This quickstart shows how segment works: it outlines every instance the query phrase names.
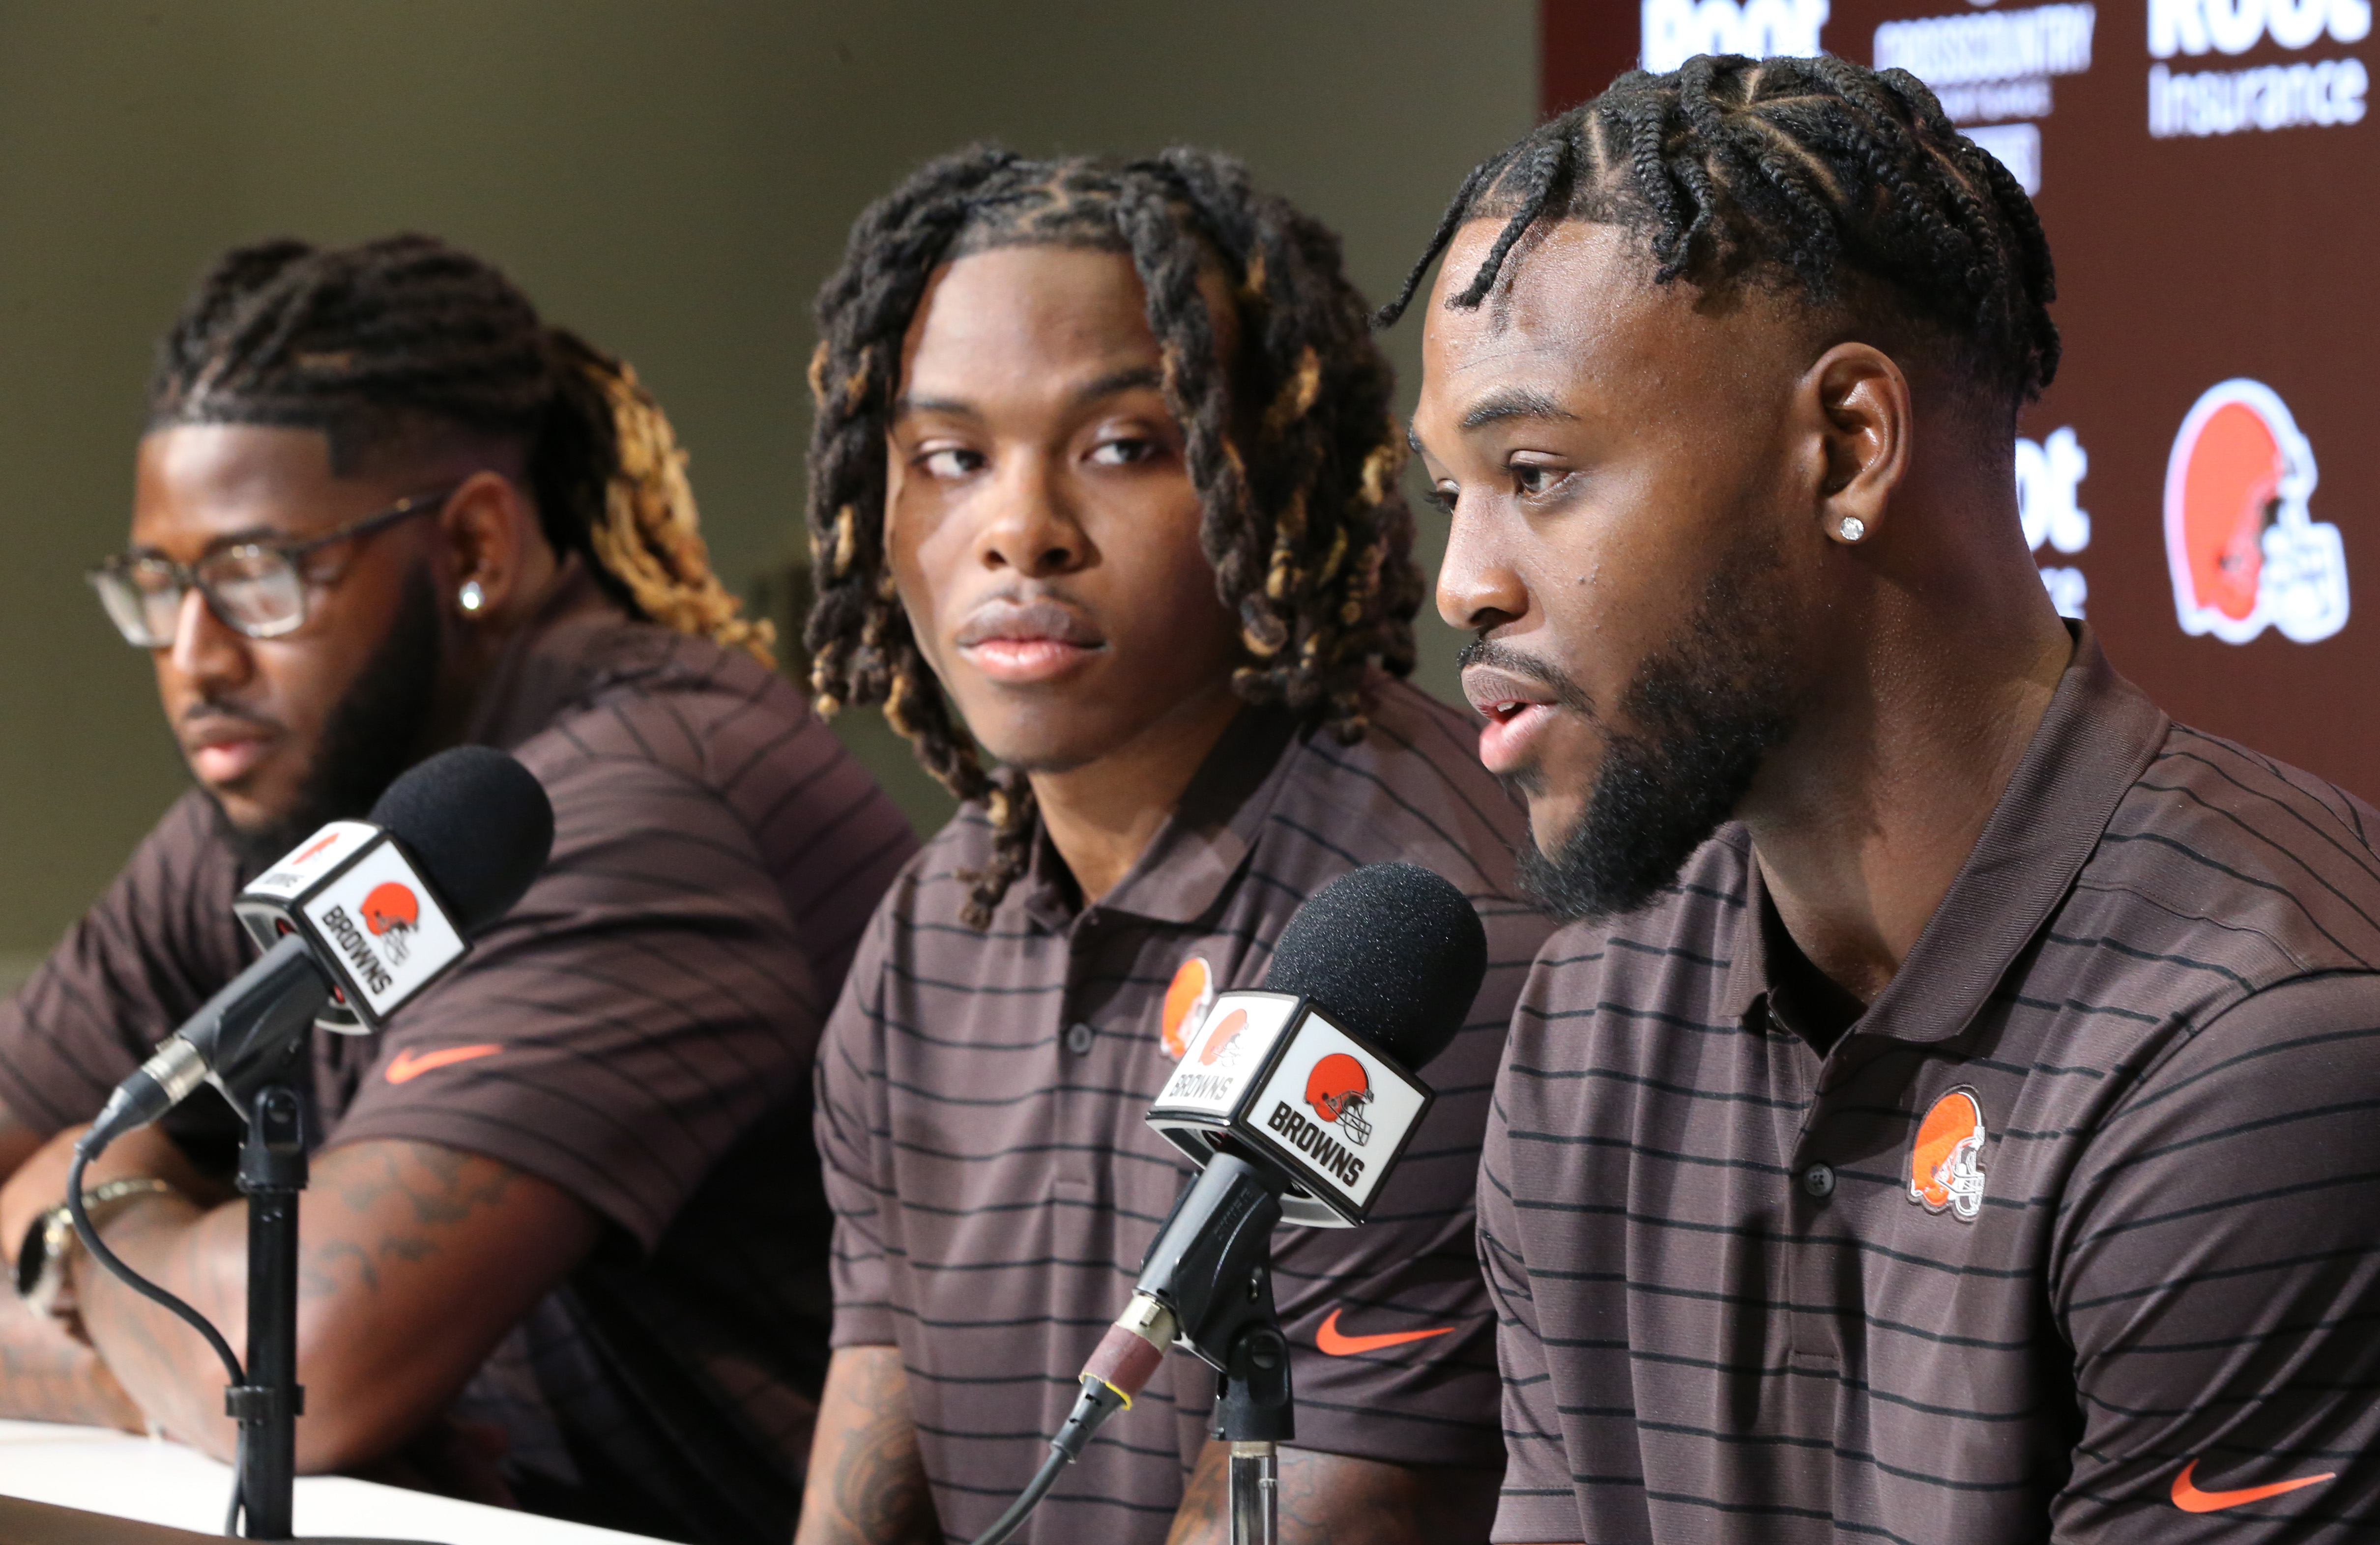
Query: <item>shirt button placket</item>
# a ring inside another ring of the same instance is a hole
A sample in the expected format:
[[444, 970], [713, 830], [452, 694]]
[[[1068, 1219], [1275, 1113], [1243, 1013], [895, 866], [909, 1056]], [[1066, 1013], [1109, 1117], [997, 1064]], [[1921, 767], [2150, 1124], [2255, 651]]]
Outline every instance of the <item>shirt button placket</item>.
[[1090, 1145], [1105, 1141], [1098, 1097], [1079, 1086], [1088, 1071], [1087, 1063], [1097, 1047], [1097, 1035], [1089, 1022], [1075, 1016], [1086, 981], [1097, 972], [1103, 948], [1108, 942], [1101, 914], [1095, 908], [1077, 917], [1068, 934], [1068, 954], [1063, 990], [1059, 998], [1051, 1113], [1060, 1141], [1070, 1145], [1056, 1161], [1055, 1175], [1059, 1194], [1087, 1201], [1097, 1194], [1098, 1184]]
[[[1840, 1369], [1840, 1328], [1835, 1321], [1833, 1258], [1840, 1245], [1813, 1236], [1831, 1237], [1835, 1229], [1827, 1225], [1840, 1177], [1829, 1162], [1809, 1156], [1828, 1116], [1822, 1059], [1819, 1074], [1806, 1092], [1808, 1104], [1794, 1138], [1790, 1183], [1796, 1192], [1794, 1239], [1785, 1246], [1789, 1288], [1789, 1355], [1793, 1362], [1810, 1370]], [[1771, 1007], [1771, 1023], [1780, 1031], [1789, 1031]], [[1818, 1385], [1802, 1392], [1806, 1398], [1818, 1398]]]

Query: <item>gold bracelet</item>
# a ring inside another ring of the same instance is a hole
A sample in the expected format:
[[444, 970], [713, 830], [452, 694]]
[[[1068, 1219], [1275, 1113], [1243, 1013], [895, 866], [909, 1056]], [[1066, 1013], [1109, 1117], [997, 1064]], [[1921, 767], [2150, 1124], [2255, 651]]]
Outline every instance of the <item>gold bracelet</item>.
[[[67, 1260], [79, 1242], [70, 1208], [62, 1202], [39, 1215], [29, 1226], [18, 1260], [15, 1278], [18, 1294], [36, 1313], [69, 1321], [77, 1311], [67, 1292]], [[152, 1177], [128, 1177], [108, 1181], [83, 1193], [82, 1202], [96, 1229], [104, 1215], [118, 1212], [128, 1202], [143, 1196], [181, 1194], [169, 1182]]]

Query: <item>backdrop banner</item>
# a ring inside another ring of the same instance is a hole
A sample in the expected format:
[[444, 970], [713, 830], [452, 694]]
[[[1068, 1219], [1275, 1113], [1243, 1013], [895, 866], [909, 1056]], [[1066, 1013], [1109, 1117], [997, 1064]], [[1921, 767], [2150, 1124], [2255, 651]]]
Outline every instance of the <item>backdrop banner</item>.
[[2370, 119], [2373, 0], [2141, 0], [2022, 5], [1990, 0], [1541, 0], [1543, 108], [1552, 114], [1589, 98], [1624, 68], [1670, 69], [1696, 53], [1832, 54], [1867, 65], [1904, 67], [1930, 84], [1959, 127], [2007, 165], [2036, 200], [2057, 262], [2064, 359], [2056, 385], [2023, 415], [2014, 455], [2024, 530], [2059, 609], [2094, 622], [2117, 665], [2182, 721], [2227, 735], [2380, 801], [2380, 709], [2362, 695], [2380, 675], [2380, 131]]

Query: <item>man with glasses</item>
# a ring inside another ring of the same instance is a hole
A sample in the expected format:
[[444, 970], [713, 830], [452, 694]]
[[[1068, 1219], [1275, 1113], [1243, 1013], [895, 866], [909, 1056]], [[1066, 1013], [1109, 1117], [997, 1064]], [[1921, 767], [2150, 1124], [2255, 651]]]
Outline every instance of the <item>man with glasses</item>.
[[[709, 573], [671, 428], [626, 367], [549, 326], [492, 268], [423, 237], [330, 251], [275, 242], [224, 258], [164, 343], [139, 454], [130, 549], [90, 575], [125, 640], [152, 653], [164, 710], [196, 781], [0, 1020], [0, 1253], [14, 1257], [26, 1302], [0, 1295], [0, 1414], [154, 1428], [222, 1456], [233, 1447], [219, 1370], [200, 1341], [45, 1231], [72, 1141], [119, 1079], [251, 958], [229, 908], [236, 887], [326, 819], [359, 815], [405, 766], [462, 741], [508, 747], [541, 779], [556, 809], [553, 860], [524, 900], [457, 969], [373, 1036], [317, 1033], [310, 1060], [317, 1154], [301, 1216], [300, 1469], [359, 1469], [674, 1539], [780, 1545], [790, 1534], [826, 1358], [828, 1218], [808, 1129], [811, 1053], [867, 915], [916, 844], [905, 819], [766, 662], [766, 639]], [[203, 1092], [164, 1125], [118, 1141], [87, 1181], [109, 1245], [235, 1335], [244, 1322], [244, 1206], [221, 1183], [236, 1117]]]

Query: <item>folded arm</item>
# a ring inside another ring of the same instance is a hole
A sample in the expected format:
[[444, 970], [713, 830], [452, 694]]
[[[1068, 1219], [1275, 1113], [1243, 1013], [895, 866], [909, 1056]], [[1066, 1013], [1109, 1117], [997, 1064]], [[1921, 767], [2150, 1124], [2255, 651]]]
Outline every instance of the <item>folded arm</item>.
[[[298, 1424], [298, 1467], [307, 1472], [354, 1467], [395, 1450], [444, 1408], [503, 1336], [587, 1254], [599, 1233], [596, 1214], [560, 1189], [495, 1161], [428, 1143], [373, 1140], [318, 1154], [300, 1211], [298, 1377], [307, 1389], [307, 1414]], [[236, 1428], [223, 1413], [224, 1370], [195, 1333], [77, 1252], [72, 1279], [83, 1326], [104, 1373], [166, 1432], [222, 1458], [232, 1454]], [[191, 1303], [245, 1356], [247, 1222], [245, 1205], [162, 1195], [136, 1201], [103, 1224], [103, 1237], [131, 1266]], [[24, 1166], [0, 1200], [0, 1219], [22, 1214], [29, 1184], [45, 1195], [58, 1185], [45, 1174], [69, 1132]], [[107, 1173], [143, 1173], [137, 1150]]]
[[[73, 1337], [59, 1321], [32, 1311], [10, 1291], [0, 1286], [0, 1417], [144, 1430], [144, 1416], [90, 1346]], [[45, 1144], [42, 1135], [0, 1104], [0, 1178], [17, 1173]], [[26, 1219], [0, 1214], [0, 1254], [12, 1267]], [[29, 1196], [27, 1216], [40, 1208]]]

